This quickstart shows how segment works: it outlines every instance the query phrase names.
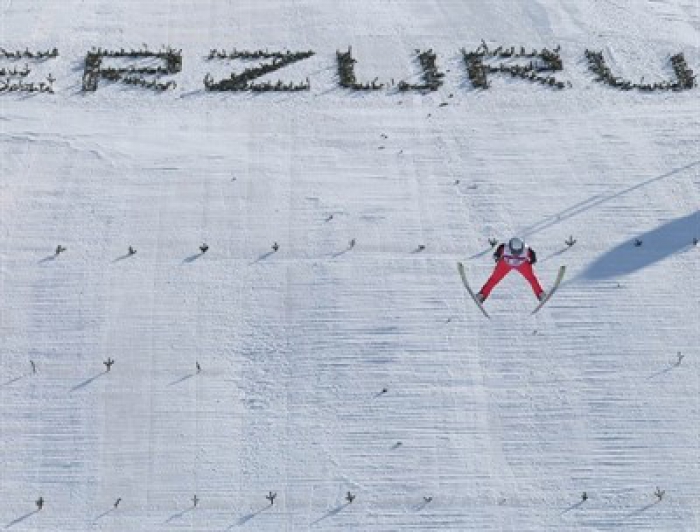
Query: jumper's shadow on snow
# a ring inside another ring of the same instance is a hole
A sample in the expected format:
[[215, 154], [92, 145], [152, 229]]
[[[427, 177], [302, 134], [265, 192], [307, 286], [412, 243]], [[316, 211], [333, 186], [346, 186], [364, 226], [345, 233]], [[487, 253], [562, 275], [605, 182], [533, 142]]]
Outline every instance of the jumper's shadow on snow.
[[120, 262], [129, 258], [133, 256], [133, 254], [128, 254], [128, 253], [124, 255], [119, 257], [118, 257], [111, 262], [115, 263]]
[[94, 376], [89, 378], [82, 382], [72, 387], [70, 391], [73, 392], [81, 389], [89, 385], [96, 380], [107, 373], [108, 372], [104, 371]]
[[8, 524], [7, 524], [5, 528], [10, 528], [13, 526], [18, 524], [27, 519], [38, 512], [40, 510], [35, 510], [33, 511], [28, 513], [12, 521]]
[[527, 237], [547, 229], [557, 224], [579, 215], [587, 211], [651, 184], [690, 169], [700, 164], [700, 160], [696, 160], [686, 165], [669, 171], [661, 175], [646, 180], [642, 182], [609, 195], [599, 194], [593, 196], [561, 211], [555, 214], [548, 216], [543, 220], [524, 228], [520, 232], [521, 235]]
[[636, 247], [632, 241], [625, 241], [596, 260], [581, 274], [582, 278], [593, 280], [602, 280], [630, 274], [652, 265], [680, 251], [693, 249], [692, 239], [700, 229], [700, 210], [692, 214], [669, 222], [655, 229], [637, 237], [643, 244]]
[[50, 255], [38, 261], [39, 264], [43, 264], [54, 261], [56, 258], [56, 256], [54, 255]]

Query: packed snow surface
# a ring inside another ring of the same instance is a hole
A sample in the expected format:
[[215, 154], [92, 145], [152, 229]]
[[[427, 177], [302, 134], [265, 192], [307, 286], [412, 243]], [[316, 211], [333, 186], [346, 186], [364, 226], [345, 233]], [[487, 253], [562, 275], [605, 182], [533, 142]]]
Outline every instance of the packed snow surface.
[[[1, 93], [0, 107], [0, 526], [15, 531], [397, 531], [697, 531], [700, 527], [700, 384], [698, 365], [700, 214], [697, 89], [675, 92], [620, 91], [594, 81], [584, 50], [602, 51], [614, 74], [636, 81], [673, 79], [669, 57], [680, 52], [697, 71], [700, 9], [694, 0], [244, 0], [51, 0], [1, 0], [0, 45], [7, 50], [60, 50], [58, 58], [38, 62], [0, 58], [0, 68], [31, 66], [36, 81], [53, 74], [55, 94]], [[81, 91], [85, 54], [92, 48], [141, 48], [182, 48], [183, 64], [175, 89], [163, 93], [102, 80], [96, 93]], [[569, 268], [560, 290], [537, 316], [529, 315], [537, 301], [517, 273], [506, 278], [486, 303], [493, 320], [484, 319], [462, 286], [455, 263], [462, 261], [476, 289], [493, 269], [488, 239], [516, 235], [524, 237], [541, 258], [535, 268], [546, 287], [563, 263]], [[561, 47], [563, 91], [496, 74], [489, 90], [476, 90], [468, 79], [460, 49], [475, 50], [483, 40], [490, 46]], [[311, 91], [291, 93], [213, 93], [203, 90], [207, 72], [220, 79], [247, 66], [244, 61], [206, 60], [211, 49], [313, 50], [315, 55], [263, 79], [311, 83]], [[419, 80], [414, 49], [433, 49], [446, 83], [436, 92], [352, 91], [337, 85], [336, 51], [351, 47], [360, 81]]]

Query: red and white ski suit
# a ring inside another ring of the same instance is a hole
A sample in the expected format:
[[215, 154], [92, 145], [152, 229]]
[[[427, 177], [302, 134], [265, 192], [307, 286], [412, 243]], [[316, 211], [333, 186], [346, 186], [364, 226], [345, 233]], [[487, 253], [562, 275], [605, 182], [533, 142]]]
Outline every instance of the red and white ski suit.
[[505, 244], [500, 244], [493, 255], [496, 262], [496, 266], [493, 272], [480, 291], [485, 300], [489, 296], [494, 287], [513, 269], [517, 270], [530, 284], [534, 293], [538, 297], [544, 292], [533, 270], [532, 265], [537, 261], [535, 251], [526, 246], [522, 253], [515, 256]]

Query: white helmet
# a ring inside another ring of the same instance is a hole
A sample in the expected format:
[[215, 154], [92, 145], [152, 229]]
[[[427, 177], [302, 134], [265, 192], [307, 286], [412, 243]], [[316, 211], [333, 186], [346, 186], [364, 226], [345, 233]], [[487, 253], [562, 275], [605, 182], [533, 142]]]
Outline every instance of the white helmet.
[[508, 246], [511, 252], [515, 255], [519, 255], [524, 251], [525, 244], [521, 238], [514, 237], [509, 240]]

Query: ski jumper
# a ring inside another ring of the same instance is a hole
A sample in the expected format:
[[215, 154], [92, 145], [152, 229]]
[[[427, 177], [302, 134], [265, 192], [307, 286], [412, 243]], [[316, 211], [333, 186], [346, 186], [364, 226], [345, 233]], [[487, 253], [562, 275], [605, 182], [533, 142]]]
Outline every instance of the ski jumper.
[[485, 300], [498, 283], [513, 269], [517, 270], [529, 283], [533, 291], [538, 298], [544, 292], [533, 270], [532, 266], [537, 261], [535, 252], [526, 245], [521, 254], [517, 255], [513, 254], [505, 244], [500, 244], [493, 255], [496, 262], [496, 266], [493, 272], [480, 291]]

